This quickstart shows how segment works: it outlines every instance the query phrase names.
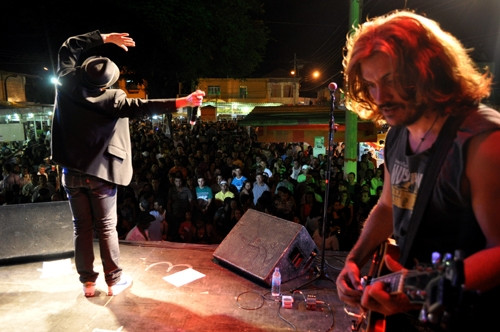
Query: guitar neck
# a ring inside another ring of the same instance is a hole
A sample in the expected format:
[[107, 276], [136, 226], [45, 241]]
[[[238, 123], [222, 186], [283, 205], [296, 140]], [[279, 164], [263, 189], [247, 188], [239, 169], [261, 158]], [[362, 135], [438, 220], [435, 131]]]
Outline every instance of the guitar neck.
[[[427, 267], [421, 266], [414, 270], [409, 270], [405, 269], [387, 274], [388, 270], [384, 263], [384, 257], [387, 255], [394, 259], [393, 250], [398, 248], [389, 240], [379, 246], [373, 255], [369, 273], [361, 279], [363, 286], [381, 282], [385, 285], [385, 291], [391, 294], [405, 293], [410, 302], [421, 304], [425, 307], [429, 299], [436, 302], [435, 286], [437, 277], [450, 273], [449, 267], [454, 265], [443, 264], [446, 260], [438, 264], [434, 263], [434, 267]], [[385, 331], [385, 316], [379, 313], [370, 311], [364, 313], [359, 315], [357, 321], [353, 323], [352, 331], [374, 332]], [[431, 306], [434, 311], [442, 307], [434, 304]], [[438, 299], [442, 302], [442, 294], [439, 294]]]
[[431, 279], [438, 275], [438, 271], [431, 269], [426, 270], [403, 270], [378, 277], [370, 279], [370, 284], [380, 281], [386, 285], [386, 291], [391, 294], [405, 293], [410, 299], [411, 303], [424, 303], [426, 298], [426, 287]]

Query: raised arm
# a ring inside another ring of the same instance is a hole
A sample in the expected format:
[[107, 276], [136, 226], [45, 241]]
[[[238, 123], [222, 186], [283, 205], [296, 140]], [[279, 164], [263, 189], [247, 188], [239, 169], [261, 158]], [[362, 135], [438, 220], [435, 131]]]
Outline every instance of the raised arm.
[[101, 36], [104, 43], [112, 43], [118, 46], [123, 49], [123, 50], [128, 51], [128, 47], [135, 47], [135, 42], [130, 36], [129, 38], [129, 33], [116, 33], [112, 32], [114, 33], [109, 33], [105, 34], [101, 33]]

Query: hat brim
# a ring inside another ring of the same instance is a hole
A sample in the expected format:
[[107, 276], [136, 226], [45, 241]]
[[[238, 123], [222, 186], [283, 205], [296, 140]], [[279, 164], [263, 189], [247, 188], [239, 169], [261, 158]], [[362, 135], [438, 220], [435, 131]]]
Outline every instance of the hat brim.
[[[83, 79], [84, 82], [87, 86], [95, 88], [106, 88], [110, 87], [115, 84], [118, 80], [120, 75], [120, 71], [117, 65], [112, 61], [109, 58], [97, 56], [93, 56], [86, 59], [81, 66]], [[89, 68], [88, 67], [92, 65], [96, 62], [106, 62], [107, 66], [111, 67], [110, 69], [106, 69], [107, 73], [111, 70], [112, 74], [110, 78], [107, 82], [103, 82], [99, 84], [94, 80], [93, 82], [88, 75]]]

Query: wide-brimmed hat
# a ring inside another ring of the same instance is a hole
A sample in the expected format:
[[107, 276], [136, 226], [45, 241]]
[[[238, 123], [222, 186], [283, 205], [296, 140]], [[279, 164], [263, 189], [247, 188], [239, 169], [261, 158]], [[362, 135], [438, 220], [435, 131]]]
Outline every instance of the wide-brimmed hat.
[[106, 57], [97, 56], [93, 56], [86, 59], [81, 66], [82, 70], [82, 75], [84, 83], [88, 86], [92, 88], [107, 88], [113, 85], [118, 79], [120, 75], [119, 69], [115, 63]]

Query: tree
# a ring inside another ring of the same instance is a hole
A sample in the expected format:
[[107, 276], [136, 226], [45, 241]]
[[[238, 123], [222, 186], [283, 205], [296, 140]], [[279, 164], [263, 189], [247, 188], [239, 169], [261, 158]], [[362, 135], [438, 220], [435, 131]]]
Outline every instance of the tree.
[[[193, 89], [198, 77], [222, 77], [245, 78], [252, 74], [262, 60], [269, 33], [262, 20], [262, 0], [143, 0], [139, 1], [119, 0], [88, 0], [80, 5], [77, 10], [68, 7], [67, 1], [53, 0], [27, 5], [19, 1], [12, 1], [5, 4], [4, 31], [12, 31], [16, 33], [4, 33], [0, 39], [3, 49], [0, 59], [0, 66], [7, 69], [16, 67], [16, 71], [32, 74], [44, 66], [55, 72], [55, 56], [62, 42], [70, 36], [98, 29], [102, 32], [129, 32], [138, 45], [127, 53], [117, 47], [102, 47], [99, 51], [112, 58], [120, 67], [125, 66], [138, 78], [147, 80], [151, 89], [148, 93], [150, 98], [172, 96], [179, 92], [188, 93]], [[11, 52], [19, 55], [10, 56]]]
[[[196, 84], [196, 79], [200, 77], [223, 77], [242, 78], [250, 76], [261, 62], [268, 38], [268, 31], [260, 17], [261, 13], [258, 0], [225, 0], [207, 1], [197, 0], [188, 2], [176, 0], [151, 0], [144, 2], [137, 2], [132, 5], [132, 9], [136, 14], [149, 18], [140, 20], [146, 25], [137, 28], [148, 46], [137, 45], [137, 71], [144, 74], [152, 90], [149, 91], [151, 97], [179, 92], [184, 93], [190, 92]], [[183, 85], [179, 88], [178, 83]]]

